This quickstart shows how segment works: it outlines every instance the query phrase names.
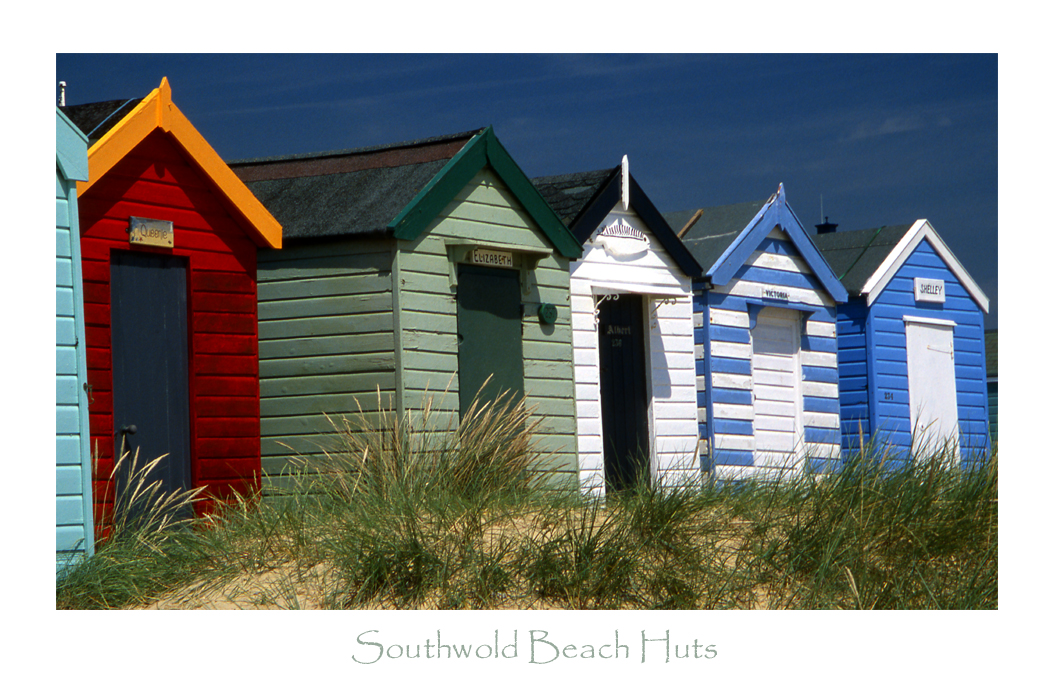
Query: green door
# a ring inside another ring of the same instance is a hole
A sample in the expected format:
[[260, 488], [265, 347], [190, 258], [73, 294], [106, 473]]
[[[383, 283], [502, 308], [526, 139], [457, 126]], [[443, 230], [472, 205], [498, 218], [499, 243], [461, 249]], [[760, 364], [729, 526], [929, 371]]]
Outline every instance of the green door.
[[522, 319], [519, 273], [516, 269], [490, 268], [463, 264], [458, 267], [458, 288], [457, 309], [459, 352], [458, 356], [460, 415], [464, 414], [478, 394], [481, 402], [492, 401], [503, 392], [513, 401], [522, 399], [524, 394], [523, 379]]

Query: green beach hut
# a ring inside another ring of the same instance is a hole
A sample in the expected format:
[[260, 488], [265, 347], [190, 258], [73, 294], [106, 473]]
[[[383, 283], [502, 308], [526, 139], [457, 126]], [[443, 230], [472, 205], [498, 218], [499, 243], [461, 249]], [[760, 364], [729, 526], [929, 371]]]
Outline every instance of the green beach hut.
[[542, 421], [537, 448], [549, 458], [552, 481], [567, 487], [578, 487], [569, 292], [569, 262], [581, 254], [580, 246], [489, 129], [375, 147], [231, 162], [230, 166], [283, 226], [284, 248], [259, 254], [258, 273], [260, 377], [263, 487], [279, 485], [295, 455], [317, 457], [331, 444], [331, 417], [385, 409], [419, 411], [431, 400], [431, 425], [453, 427], [490, 375], [482, 400], [505, 390], [522, 396]]

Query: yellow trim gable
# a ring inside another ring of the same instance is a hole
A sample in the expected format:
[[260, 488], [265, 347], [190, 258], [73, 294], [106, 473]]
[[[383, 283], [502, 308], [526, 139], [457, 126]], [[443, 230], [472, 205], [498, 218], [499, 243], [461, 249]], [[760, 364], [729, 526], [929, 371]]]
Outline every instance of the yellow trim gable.
[[88, 150], [90, 181], [77, 183], [78, 197], [82, 195], [155, 129], [159, 128], [172, 136], [191, 159], [215, 185], [227, 201], [249, 226], [253, 239], [262, 246], [278, 249], [282, 247], [282, 226], [233, 172], [171, 100], [171, 89], [165, 76], [158, 88], [149, 93], [146, 98], [92, 146]]

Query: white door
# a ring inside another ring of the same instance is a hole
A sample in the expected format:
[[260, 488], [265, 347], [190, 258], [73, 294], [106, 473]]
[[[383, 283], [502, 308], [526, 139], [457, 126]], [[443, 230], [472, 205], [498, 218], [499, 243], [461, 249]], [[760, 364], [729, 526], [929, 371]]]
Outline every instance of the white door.
[[940, 447], [944, 441], [951, 440], [956, 444], [958, 433], [958, 418], [954, 356], [953, 327], [948, 325], [925, 323], [907, 319], [906, 326], [907, 360], [910, 418], [915, 450]]
[[752, 367], [755, 447], [754, 462], [756, 466], [796, 467], [803, 452], [802, 399], [800, 376], [800, 313], [786, 309], [766, 308], [760, 312], [757, 322], [751, 333], [753, 354]]

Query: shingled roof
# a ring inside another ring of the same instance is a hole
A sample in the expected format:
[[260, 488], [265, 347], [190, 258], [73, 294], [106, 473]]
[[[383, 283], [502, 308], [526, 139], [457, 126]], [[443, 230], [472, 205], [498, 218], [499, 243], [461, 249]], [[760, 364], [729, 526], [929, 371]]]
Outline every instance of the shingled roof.
[[819, 234], [813, 236], [814, 242], [850, 295], [859, 295], [866, 283], [910, 229], [911, 225], [895, 225], [860, 230]]
[[356, 149], [234, 161], [227, 163], [283, 226], [285, 241], [343, 235], [385, 234], [390, 223], [467, 143], [482, 130]]
[[[597, 228], [621, 199], [621, 185], [623, 165], [609, 169], [535, 178], [531, 182], [557, 215], [561, 218], [580, 244], [584, 244], [597, 230]], [[702, 276], [703, 271], [632, 176], [628, 174], [630, 198], [630, 207], [647, 225], [650, 231], [685, 274], [694, 277]]]
[[754, 218], [768, 201], [763, 200], [674, 212], [665, 215], [666, 221], [682, 240], [689, 251], [704, 269], [709, 269], [723, 254], [739, 234]]
[[114, 100], [79, 105], [63, 106], [58, 108], [88, 137], [90, 146], [99, 139], [128, 114], [141, 102], [142, 98]]
[[255, 195], [284, 226], [284, 240], [307, 240], [335, 236], [386, 235], [408, 240], [416, 239], [483, 167], [491, 169], [560, 254], [575, 260], [581, 253], [581, 246], [501, 145], [490, 126], [477, 130], [399, 143], [349, 150], [236, 161], [228, 163]]
[[605, 184], [619, 169], [612, 168], [607, 169], [535, 178], [530, 179], [532, 183], [554, 211], [570, 229], [582, 213], [597, 196]]

